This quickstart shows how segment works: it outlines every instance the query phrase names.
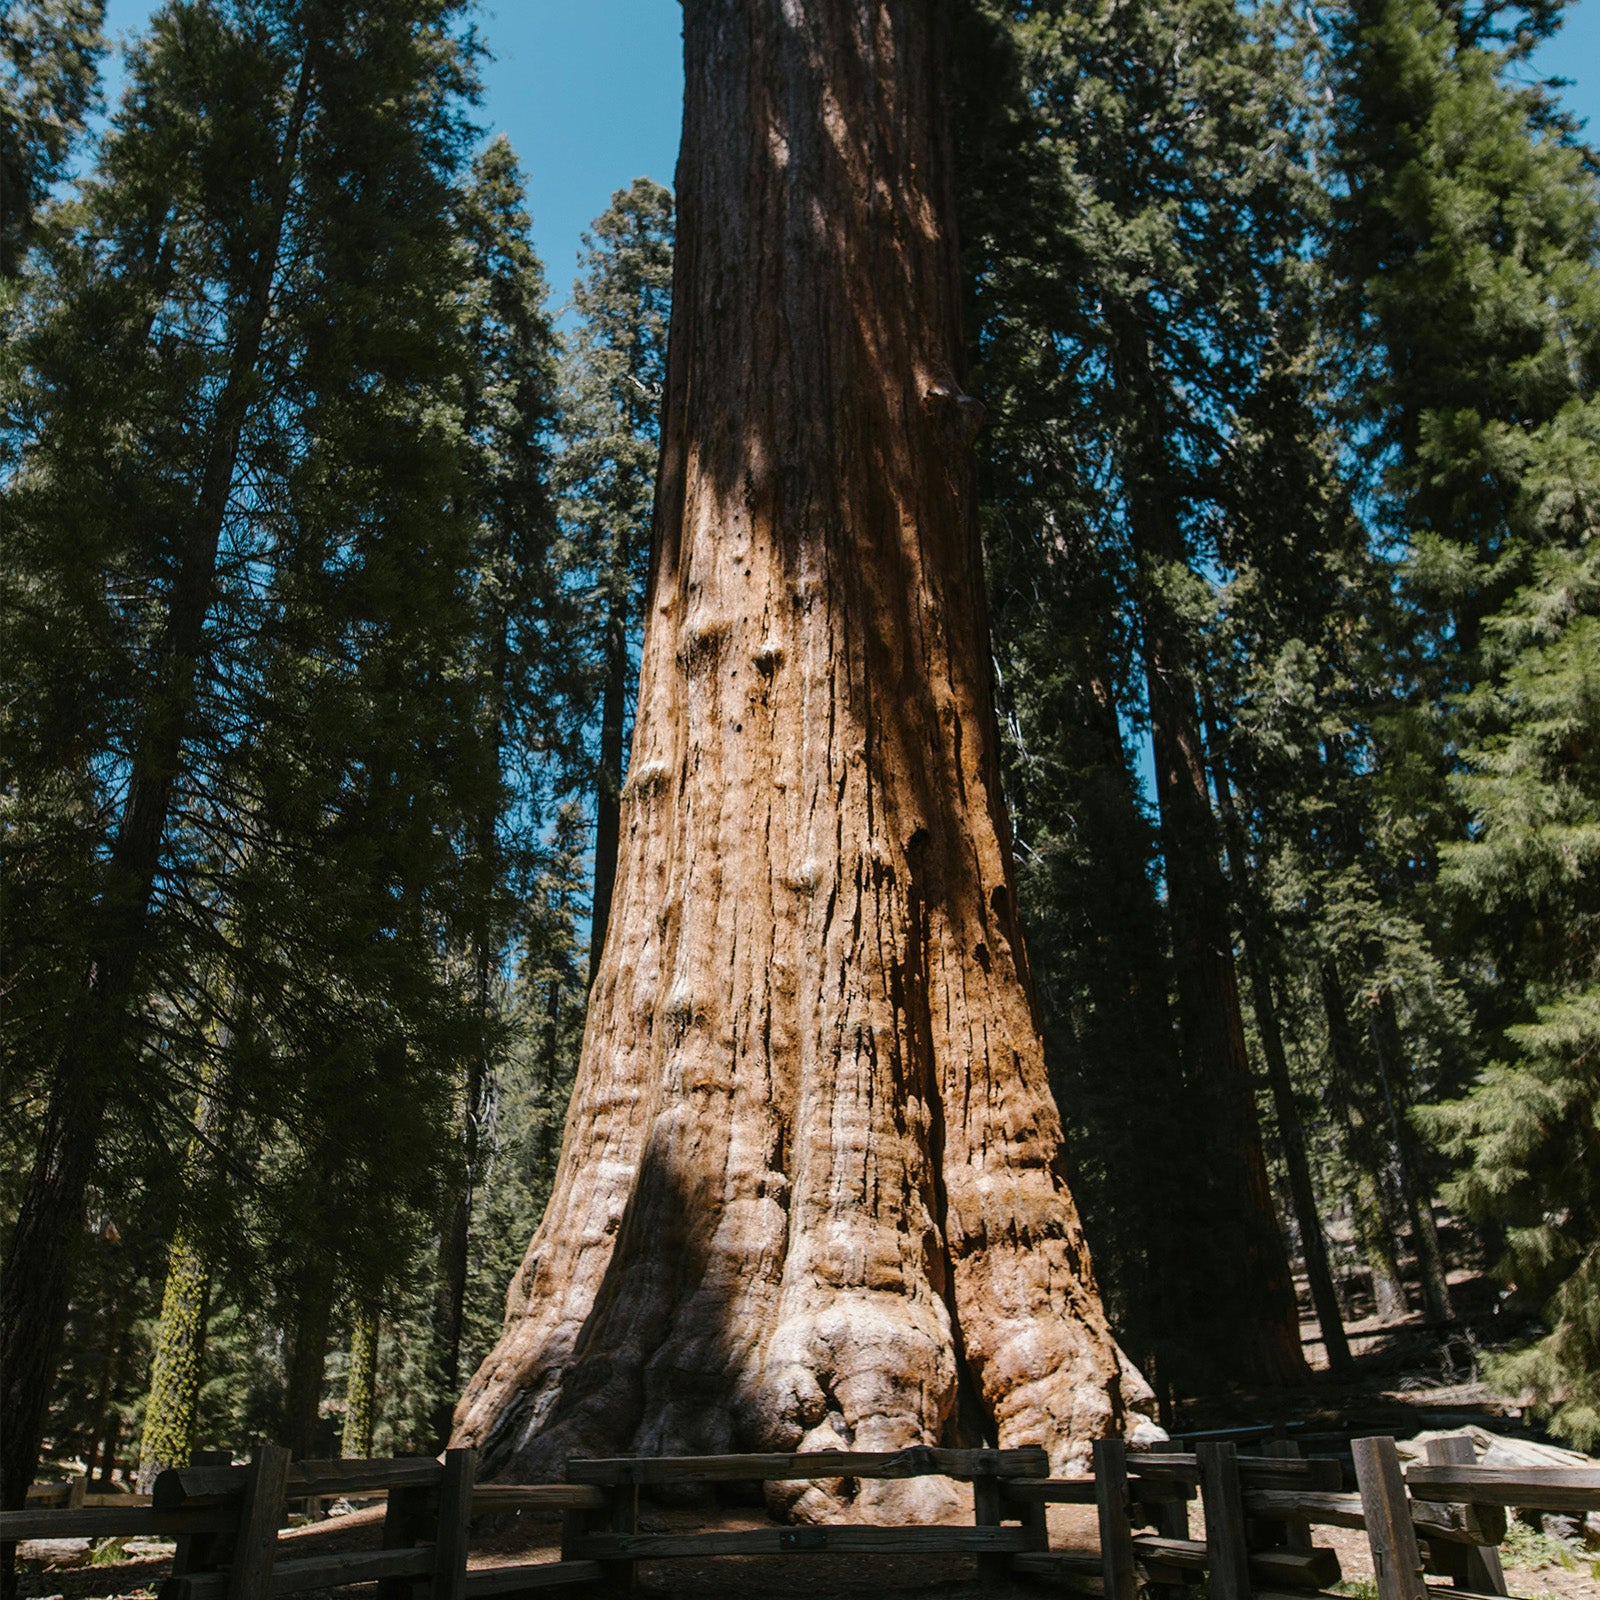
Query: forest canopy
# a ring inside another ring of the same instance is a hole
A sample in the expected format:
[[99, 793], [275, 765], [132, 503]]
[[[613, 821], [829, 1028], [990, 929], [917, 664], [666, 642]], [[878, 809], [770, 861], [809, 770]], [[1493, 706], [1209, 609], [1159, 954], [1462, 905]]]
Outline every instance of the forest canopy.
[[[437, 1450], [550, 1193], [622, 841], [662, 439], [677, 207], [669, 189], [626, 173], [590, 231], [570, 298], [535, 255], [518, 153], [478, 127], [483, 43], [467, 0], [166, 0], [127, 51], [122, 95], [106, 106], [103, 0], [13, 0], [0, 65], [3, 949], [0, 1352], [5, 1505], [18, 1504], [41, 1459], [149, 1479], [199, 1449], [272, 1436], [310, 1454]], [[1560, 1], [958, 0], [939, 106], [951, 145], [975, 479], [1003, 786], [1030, 995], [1065, 1136], [1066, 1166], [1113, 1331], [1168, 1420], [1190, 1399], [1350, 1372], [1349, 1322], [1409, 1316], [1482, 1348], [1485, 1375], [1583, 1450], [1600, 1434], [1600, 166], [1532, 54], [1561, 27]]]

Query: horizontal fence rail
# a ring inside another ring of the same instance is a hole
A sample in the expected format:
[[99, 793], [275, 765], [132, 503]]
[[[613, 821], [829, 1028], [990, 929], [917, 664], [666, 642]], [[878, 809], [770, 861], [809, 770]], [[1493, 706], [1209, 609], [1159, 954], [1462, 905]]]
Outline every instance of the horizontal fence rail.
[[794, 1454], [755, 1454], [665, 1458], [635, 1457], [570, 1460], [565, 1468], [568, 1481], [607, 1484], [711, 1483], [745, 1481], [797, 1481], [844, 1477], [863, 1479], [901, 1479], [937, 1475], [968, 1481], [979, 1477], [1038, 1478], [1048, 1476], [1049, 1460], [1043, 1448], [997, 1449], [948, 1449], [920, 1446], [893, 1452], [818, 1451]]
[[[573, 1459], [564, 1484], [475, 1484], [476, 1453], [370, 1461], [290, 1461], [287, 1452], [269, 1443], [245, 1466], [200, 1465], [162, 1473], [150, 1497], [88, 1493], [86, 1481], [35, 1486], [24, 1509], [0, 1513], [0, 1541], [138, 1536], [176, 1539], [177, 1551], [159, 1600], [266, 1600], [360, 1583], [376, 1583], [379, 1600], [488, 1600], [537, 1590], [632, 1584], [638, 1562], [689, 1557], [943, 1554], [975, 1556], [985, 1575], [1038, 1578], [1061, 1592], [1134, 1600], [1145, 1585], [1157, 1600], [1179, 1600], [1185, 1585], [1203, 1574], [1211, 1600], [1317, 1600], [1342, 1578], [1337, 1554], [1311, 1540], [1318, 1525], [1365, 1530], [1380, 1600], [1506, 1595], [1497, 1547], [1505, 1538], [1507, 1506], [1579, 1514], [1600, 1509], [1600, 1467], [1478, 1467], [1466, 1436], [1429, 1441], [1429, 1459], [1403, 1468], [1394, 1440], [1380, 1436], [1352, 1441], [1353, 1493], [1337, 1458], [1302, 1458], [1292, 1441], [1271, 1441], [1262, 1456], [1241, 1456], [1233, 1440], [1201, 1440], [1194, 1451], [1132, 1451], [1116, 1440], [1095, 1445], [1092, 1475], [1052, 1479], [1044, 1450], [911, 1448], [902, 1451]], [[640, 1531], [639, 1492], [663, 1485], [907, 1478], [941, 1476], [973, 1485], [972, 1525], [772, 1527], [675, 1533]], [[290, 1499], [382, 1495], [381, 1548], [303, 1557], [278, 1540]], [[560, 1561], [468, 1568], [471, 1519], [523, 1511], [561, 1513]], [[1099, 1552], [1050, 1550], [1046, 1517], [1049, 1505], [1096, 1507]]]

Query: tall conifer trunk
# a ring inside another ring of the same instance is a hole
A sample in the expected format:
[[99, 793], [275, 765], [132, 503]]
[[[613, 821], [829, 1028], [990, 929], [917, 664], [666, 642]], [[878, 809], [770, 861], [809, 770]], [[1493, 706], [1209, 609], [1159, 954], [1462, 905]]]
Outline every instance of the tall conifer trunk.
[[1204, 1237], [1198, 1241], [1189, 1293], [1191, 1385], [1225, 1378], [1258, 1384], [1294, 1384], [1309, 1377], [1300, 1343], [1297, 1305], [1264, 1154], [1243, 1027], [1218, 826], [1211, 804], [1195, 667], [1183, 627], [1166, 590], [1173, 571], [1187, 566], [1172, 469], [1165, 456], [1166, 411], [1139, 317], [1124, 306], [1110, 316], [1118, 382], [1127, 389], [1133, 419], [1125, 464], [1131, 536], [1140, 570], [1143, 648], [1186, 1084], [1185, 1102], [1204, 1127], [1204, 1148], [1196, 1150]]
[[1430, 1323], [1447, 1324], [1454, 1320], [1445, 1263], [1433, 1213], [1432, 1200], [1419, 1159], [1418, 1139], [1396, 1106], [1391, 1075], [1391, 1062], [1398, 1069], [1404, 1049], [1391, 989], [1385, 988], [1379, 1001], [1377, 1017], [1369, 1019], [1371, 1040], [1394, 1144], [1398, 1181], [1410, 1228], [1425, 1314]]
[[[1290, 1075], [1268, 960], [1263, 957], [1263, 945], [1276, 954], [1276, 942], [1268, 937], [1269, 917], [1253, 878], [1242, 825], [1229, 776], [1221, 760], [1214, 756], [1210, 767], [1223, 826], [1229, 871], [1244, 927], [1244, 959], [1270, 1092], [1311, 1294], [1331, 1373], [1344, 1378], [1352, 1371], [1351, 1355], [1330, 1265], [1310, 1165], [1303, 1124]], [[1209, 698], [1204, 698], [1207, 731], [1214, 752], [1219, 744], [1216, 721]]]
[[[509, 1295], [507, 1326], [458, 1410], [456, 1440], [482, 1448], [490, 1471], [549, 1475], [573, 1452], [898, 1447], [959, 1437], [1045, 1444], [1060, 1465], [1122, 1426], [1133, 1377], [1110, 1338], [1059, 1159], [1061, 1136], [1030, 1003], [1001, 802], [968, 445], [977, 408], [961, 394], [958, 275], [943, 94], [945, 6], [928, 1], [688, 0], [679, 232], [664, 439], [638, 707], [611, 916], [553, 1196]], [[854, 1514], [925, 1510], [928, 1481], [861, 1488]], [[838, 1483], [800, 1492], [794, 1515], [838, 1515], [845, 1491]]]
[[[167, 1267], [138, 1463], [138, 1493], [149, 1493], [162, 1470], [189, 1465], [196, 1443], [213, 1262], [187, 1216], [176, 1225], [167, 1253]], [[232, 1044], [232, 1030], [224, 1023], [215, 1029], [215, 1055], [203, 1065], [185, 1166], [186, 1203], [193, 1204], [224, 1132], [222, 1064]]]
[[80, 995], [51, 1079], [50, 1092], [0, 1284], [0, 1506], [21, 1507], [36, 1466], [70, 1293], [73, 1262], [111, 1084], [126, 1055], [140, 962], [147, 942], [152, 899], [185, 741], [190, 737], [221, 539], [242, 431], [249, 411], [311, 84], [310, 67], [303, 63], [285, 127], [270, 205], [234, 328], [227, 373], [216, 404], [192, 510], [180, 535], [159, 662], [136, 740], [124, 807], [106, 869]]
[[297, 1460], [323, 1454], [319, 1447], [320, 1410], [335, 1293], [327, 1267], [321, 1262], [310, 1262], [299, 1272], [294, 1288], [286, 1354], [282, 1439]]
[[1320, 965], [1319, 980], [1327, 1026], [1333, 1095], [1342, 1104], [1348, 1136], [1350, 1161], [1354, 1172], [1352, 1207], [1359, 1242], [1372, 1274], [1375, 1309], [1385, 1323], [1403, 1318], [1409, 1309], [1394, 1245], [1398, 1230], [1385, 1180], [1382, 1142], [1375, 1134], [1372, 1114], [1361, 1093], [1359, 1056], [1338, 967], [1329, 959]]

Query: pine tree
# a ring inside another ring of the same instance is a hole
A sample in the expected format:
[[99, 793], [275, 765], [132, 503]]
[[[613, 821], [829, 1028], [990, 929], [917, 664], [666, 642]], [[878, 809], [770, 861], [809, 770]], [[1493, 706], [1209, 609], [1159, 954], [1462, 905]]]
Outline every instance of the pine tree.
[[[1135, 1250], [1163, 1252], [1154, 1277], [1172, 1287], [1161, 1342], [1173, 1376], [1190, 1385], [1229, 1375], [1283, 1381], [1302, 1372], [1295, 1307], [1260, 1135], [1233, 964], [1231, 910], [1201, 728], [1202, 633], [1217, 534], [1216, 469], [1230, 417], [1249, 395], [1268, 330], [1262, 314], [1298, 222], [1295, 142], [1281, 131], [1296, 95], [1294, 63], [1278, 51], [1275, 11], [1245, 14], [1197, 4], [1091, 10], [1041, 2], [993, 19], [1016, 54], [1024, 92], [975, 205], [973, 262], [992, 355], [1012, 370], [1000, 390], [1026, 448], [1009, 447], [998, 516], [1048, 517], [1036, 538], [1062, 552], [1081, 546], [1072, 578], [1080, 614], [1040, 612], [1045, 635], [1088, 631], [1088, 676], [1058, 707], [1063, 724], [1085, 727], [1108, 797], [1131, 788], [1121, 728], [1149, 729], [1154, 755], [1163, 934], [1151, 940], [1135, 815], [1124, 798], [1118, 839], [1078, 850], [1125, 863], [1073, 958], [1080, 967], [1113, 957], [1124, 992], [1148, 991], [1155, 971], [1172, 990], [1181, 1066], [1158, 1088], [1170, 1049], [1157, 1005], [1140, 1058], [1156, 1103], [1170, 1105], [1186, 1136], [1169, 1138], [1144, 1118], [1153, 1181], [1181, 1184], [1193, 1233], [1181, 1239], [1155, 1219], [1176, 1209], [1151, 1195], [1148, 1219], [1130, 1231]], [[1091, 819], [1082, 777], [1062, 765], [1075, 827]], [[1126, 1009], [1107, 992], [1101, 1011]], [[1113, 936], [1113, 909], [1130, 913]]]
[[367, 1459], [373, 1457], [373, 1446], [379, 1350], [379, 1316], [369, 1305], [355, 1308], [351, 1316], [345, 1416], [340, 1453], [348, 1458]]
[[1576, 401], [1527, 443], [1531, 460], [1514, 512], [1521, 534], [1543, 546], [1530, 558], [1527, 583], [1484, 626], [1485, 677], [1463, 708], [1471, 731], [1453, 787], [1473, 820], [1472, 837], [1442, 847], [1444, 886], [1491, 936], [1505, 986], [1517, 996], [1517, 1013], [1503, 1029], [1503, 1047], [1465, 1098], [1436, 1108], [1428, 1119], [1465, 1166], [1447, 1192], [1454, 1202], [1503, 1231], [1506, 1246], [1501, 1271], [1548, 1331], [1493, 1373], [1509, 1393], [1530, 1389], [1556, 1429], [1586, 1450], [1600, 1440], [1600, 1153], [1594, 1130], [1600, 1097], [1600, 755], [1600, 405]]
[[554, 553], [555, 520], [550, 488], [549, 437], [555, 414], [554, 337], [546, 311], [544, 274], [529, 242], [523, 182], [510, 143], [501, 136], [478, 155], [461, 206], [461, 222], [473, 261], [468, 335], [475, 365], [468, 391], [465, 425], [474, 447], [472, 499], [479, 519], [474, 671], [482, 689], [476, 712], [485, 770], [469, 845], [478, 911], [464, 952], [478, 1025], [462, 1074], [456, 1120], [459, 1139], [447, 1213], [441, 1226], [433, 1316], [435, 1431], [439, 1446], [448, 1438], [451, 1412], [459, 1387], [475, 1191], [481, 1176], [484, 1124], [507, 1049], [507, 1026], [496, 999], [504, 990], [497, 981], [517, 904], [528, 894], [543, 849], [538, 837], [550, 772], [573, 764], [570, 708], [583, 697], [563, 665], [572, 621]]
[[[1562, 1144], [1563, 1112], [1592, 1105], [1593, 905], [1585, 889], [1592, 828], [1592, 552], [1596, 513], [1594, 378], [1600, 355], [1600, 209], [1590, 161], [1544, 87], [1519, 82], [1518, 63], [1560, 23], [1559, 6], [1438, 7], [1425, 0], [1361, 0], [1344, 19], [1333, 60], [1338, 151], [1347, 186], [1336, 258], [1349, 280], [1348, 339], [1372, 344], [1382, 358], [1357, 396], [1387, 469], [1379, 483], [1389, 531], [1403, 539], [1407, 642], [1394, 652], [1409, 699], [1385, 730], [1383, 786], [1419, 820], [1408, 843], [1424, 874], [1439, 860], [1445, 896], [1430, 903], [1432, 927], [1459, 964], [1490, 1064], [1467, 1095], [1423, 1116], [1464, 1166], [1448, 1193], [1507, 1244], [1503, 1268], [1530, 1304], [1543, 1307], [1550, 1331], [1506, 1375], [1535, 1389], [1574, 1438], [1596, 1438], [1595, 1270], [1583, 1208], [1593, 1184], [1582, 1149]], [[1379, 1006], [1374, 1043], [1394, 1054], [1390, 1016]]]
[[9, 0], [0, 21], [0, 281], [19, 275], [24, 255], [36, 237], [51, 188], [64, 176], [74, 143], [82, 136], [89, 115], [99, 103], [98, 61], [106, 48], [101, 34], [106, 0]]
[[[156, 1477], [166, 1468], [188, 1466], [196, 1447], [200, 1398], [203, 1385], [205, 1336], [211, 1294], [212, 1260], [190, 1217], [180, 1214], [168, 1246], [157, 1341], [140, 1444], [138, 1492], [150, 1494]], [[205, 1062], [185, 1165], [185, 1210], [203, 1210], [214, 1186], [220, 1146], [224, 1140], [223, 1103], [218, 1074], [226, 1069], [224, 1057]]]
[[595, 860], [589, 972], [597, 971], [608, 919], [617, 858], [628, 727], [648, 563], [671, 297], [673, 208], [671, 192], [645, 177], [613, 195], [612, 203], [583, 237], [582, 276], [574, 286], [573, 307], [580, 319], [563, 373], [564, 444], [558, 467], [573, 564], [585, 584], [599, 709], [599, 745], [595, 773]]
[[[117, 1126], [155, 1117], [175, 1087], [162, 1073], [183, 1055], [141, 1046], [190, 1008], [184, 973], [207, 970], [221, 943], [220, 885], [254, 938], [249, 979], [271, 1073], [230, 1083], [244, 1105], [281, 1123], [316, 1105], [284, 1064], [346, 1101], [303, 1120], [291, 1143], [302, 1154], [335, 1152], [334, 1193], [360, 1168], [395, 1182], [400, 1213], [436, 1205], [437, 1161], [422, 1153], [457, 1009], [435, 960], [441, 925], [462, 912], [459, 842], [477, 762], [465, 688], [452, 669], [468, 631], [471, 522], [465, 513], [459, 407], [467, 350], [451, 294], [417, 295], [417, 285], [455, 283], [454, 182], [463, 150], [471, 49], [454, 34], [454, 6], [420, 2], [384, 11], [168, 5], [130, 63], [130, 90], [84, 200], [85, 227], [59, 247], [26, 315], [7, 512], [14, 538], [6, 604], [16, 626], [7, 746], [20, 824], [41, 846], [16, 864], [24, 897], [40, 897], [37, 862], [65, 861], [78, 911], [26, 936], [57, 947], [35, 963], [61, 1021], [28, 1007], [9, 1041], [43, 1099], [4, 1279], [6, 1495], [19, 1494], [33, 1468], [84, 1196]], [[339, 1222], [348, 1260], [383, 1267], [394, 1230], [357, 1207]], [[322, 1119], [351, 1118], [369, 1140], [323, 1141]]]

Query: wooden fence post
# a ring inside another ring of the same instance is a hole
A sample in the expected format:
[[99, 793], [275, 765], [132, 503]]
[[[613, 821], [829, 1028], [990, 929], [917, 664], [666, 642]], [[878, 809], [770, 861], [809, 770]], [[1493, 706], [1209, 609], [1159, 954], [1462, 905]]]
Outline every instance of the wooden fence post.
[[[1497, 1547], [1491, 1545], [1477, 1546], [1456, 1544], [1445, 1540], [1430, 1541], [1430, 1551], [1451, 1578], [1455, 1588], [1486, 1595], [1503, 1596], [1509, 1594]], [[1427, 1445], [1428, 1461], [1434, 1464], [1475, 1464], [1477, 1455], [1470, 1439], [1462, 1434], [1429, 1441]], [[1469, 1516], [1476, 1516], [1476, 1508], [1469, 1508]]]
[[1135, 1566], [1135, 1551], [1128, 1509], [1126, 1446], [1120, 1438], [1095, 1441], [1092, 1447], [1105, 1600], [1137, 1600], [1138, 1584]]
[[1204, 1520], [1209, 1600], [1249, 1600], [1251, 1593], [1248, 1546], [1236, 1446], [1232, 1441], [1198, 1442], [1196, 1449]]
[[[612, 1489], [608, 1522], [609, 1530], [616, 1534], [632, 1535], [638, 1532], [639, 1486], [635, 1483], [615, 1485]], [[617, 1592], [633, 1593], [636, 1583], [636, 1563], [632, 1558], [601, 1563], [603, 1575]]]
[[[974, 1525], [980, 1527], [999, 1527], [1002, 1523], [1002, 1493], [998, 1476], [993, 1473], [975, 1473], [972, 1479], [974, 1506]], [[977, 1562], [980, 1576], [987, 1581], [1009, 1579], [1011, 1559], [1008, 1555], [980, 1554]]]
[[[228, 1560], [233, 1539], [238, 1531], [236, 1527], [229, 1533], [178, 1534], [171, 1571], [174, 1577], [216, 1569]], [[232, 1450], [197, 1450], [191, 1455], [190, 1466], [232, 1466]]]
[[473, 1489], [476, 1466], [476, 1451], [472, 1449], [451, 1449], [446, 1452], [440, 1488], [434, 1572], [431, 1589], [431, 1600], [464, 1600]]
[[227, 1600], [267, 1600], [271, 1592], [273, 1561], [284, 1508], [291, 1456], [287, 1448], [265, 1441], [255, 1451], [241, 1509], [240, 1520], [230, 1560]]
[[[406, 1549], [413, 1547], [430, 1532], [430, 1506], [435, 1490], [415, 1485], [391, 1488], [388, 1493], [381, 1543], [382, 1550]], [[415, 1579], [388, 1577], [378, 1581], [377, 1600], [412, 1600], [415, 1586]]]
[[[1279, 1526], [1282, 1530], [1282, 1547], [1295, 1553], [1309, 1554], [1314, 1547], [1309, 1522], [1304, 1519], [1284, 1520]], [[1300, 1459], [1301, 1453], [1298, 1443], [1287, 1439], [1273, 1439], [1266, 1442], [1265, 1453], [1270, 1459]]]
[[[583, 1542], [588, 1533], [604, 1531], [628, 1535], [635, 1534], [638, 1528], [639, 1485], [635, 1482], [615, 1481], [601, 1486], [606, 1498], [605, 1509], [567, 1509], [562, 1515], [561, 1560], [567, 1562], [584, 1559]], [[608, 1584], [624, 1593], [632, 1592], [636, 1581], [636, 1561], [631, 1558], [601, 1560], [600, 1566], [603, 1577]]]
[[1353, 1456], [1379, 1600], [1428, 1600], [1422, 1562], [1412, 1521], [1407, 1489], [1393, 1438], [1371, 1437], [1352, 1441]]

